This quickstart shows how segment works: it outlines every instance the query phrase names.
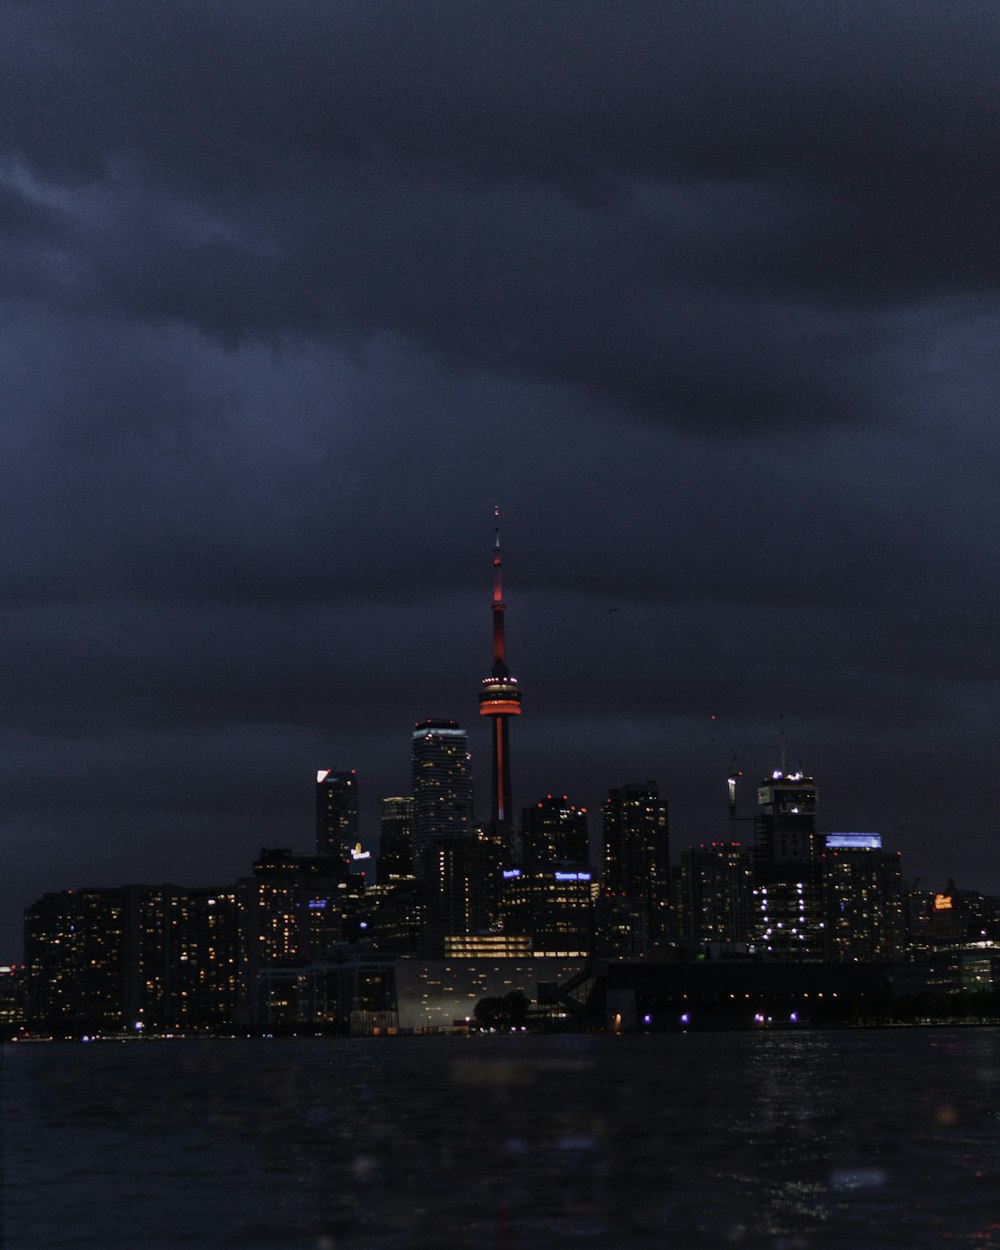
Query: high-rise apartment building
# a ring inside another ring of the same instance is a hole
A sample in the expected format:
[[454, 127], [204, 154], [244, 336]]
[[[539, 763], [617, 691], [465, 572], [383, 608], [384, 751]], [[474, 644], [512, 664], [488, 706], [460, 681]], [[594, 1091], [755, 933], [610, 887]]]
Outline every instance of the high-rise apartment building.
[[89, 888], [45, 894], [25, 911], [25, 959], [28, 975], [26, 1017], [33, 1026], [51, 1030], [56, 1036], [121, 1028], [125, 1022], [127, 962], [126, 957], [127, 927], [124, 891], [116, 888]]
[[839, 962], [880, 962], [897, 959], [903, 950], [903, 887], [899, 853], [883, 851], [881, 835], [874, 833], [832, 833], [826, 835], [823, 859], [823, 884], [826, 958]]
[[748, 943], [751, 931], [753, 874], [752, 856], [749, 849], [736, 842], [713, 842], [685, 850], [681, 856], [681, 878], [684, 937], [696, 943]]

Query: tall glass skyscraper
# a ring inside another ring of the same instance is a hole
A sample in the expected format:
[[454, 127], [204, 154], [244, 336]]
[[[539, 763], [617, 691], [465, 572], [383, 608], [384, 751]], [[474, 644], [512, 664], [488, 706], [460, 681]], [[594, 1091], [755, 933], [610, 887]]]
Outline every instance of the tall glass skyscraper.
[[415, 725], [412, 737], [412, 787], [413, 809], [412, 839], [414, 862], [418, 866], [424, 851], [434, 842], [464, 840], [472, 835], [473, 795], [471, 764], [466, 733], [455, 721], [429, 719]]

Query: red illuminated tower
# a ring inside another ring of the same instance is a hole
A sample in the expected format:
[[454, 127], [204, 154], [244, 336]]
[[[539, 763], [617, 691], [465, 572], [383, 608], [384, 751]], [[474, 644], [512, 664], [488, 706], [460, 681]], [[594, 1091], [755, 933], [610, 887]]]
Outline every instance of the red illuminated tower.
[[492, 610], [493, 632], [493, 663], [491, 676], [484, 680], [479, 694], [480, 714], [492, 718], [492, 765], [491, 832], [502, 839], [508, 855], [513, 853], [513, 809], [511, 801], [508, 725], [509, 717], [521, 714], [521, 694], [516, 678], [510, 676], [506, 662], [504, 624], [505, 605], [502, 594], [499, 510], [496, 506], [494, 513], [496, 523], [493, 562], [493, 593]]

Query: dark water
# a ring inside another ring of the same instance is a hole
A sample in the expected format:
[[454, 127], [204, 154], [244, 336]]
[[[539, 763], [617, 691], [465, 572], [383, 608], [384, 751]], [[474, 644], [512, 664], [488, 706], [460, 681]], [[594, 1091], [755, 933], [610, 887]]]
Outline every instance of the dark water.
[[7, 1046], [4, 1054], [5, 1250], [117, 1247], [170, 1250], [176, 1247], [352, 1248], [602, 1246], [868, 1250], [872, 1247], [1000, 1246], [1000, 1030], [917, 1030], [644, 1036], [193, 1041]]

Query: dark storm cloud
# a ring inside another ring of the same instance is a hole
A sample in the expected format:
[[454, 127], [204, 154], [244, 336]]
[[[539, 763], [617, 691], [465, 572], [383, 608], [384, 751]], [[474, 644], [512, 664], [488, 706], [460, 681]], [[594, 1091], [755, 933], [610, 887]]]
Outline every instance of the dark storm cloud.
[[897, 6], [700, 4], [663, 6], [292, 5], [141, 5], [45, 5], [18, 9], [7, 145], [39, 178], [102, 189], [103, 206], [78, 228], [79, 297], [112, 314], [191, 323], [228, 342], [300, 334], [354, 341], [388, 330], [458, 362], [580, 385], [682, 427], [738, 431], [891, 418], [858, 384], [887, 331], [874, 317], [837, 327], [826, 311], [993, 288], [997, 278], [997, 15], [989, 6]]

